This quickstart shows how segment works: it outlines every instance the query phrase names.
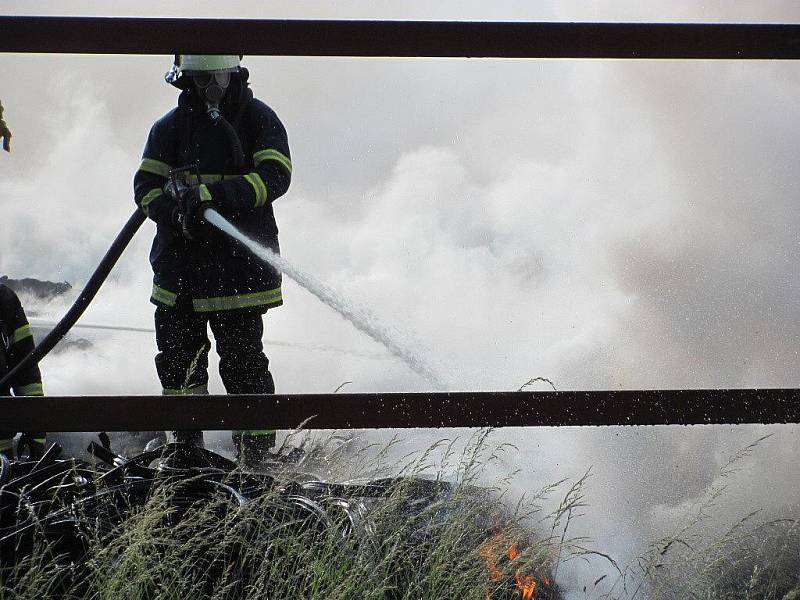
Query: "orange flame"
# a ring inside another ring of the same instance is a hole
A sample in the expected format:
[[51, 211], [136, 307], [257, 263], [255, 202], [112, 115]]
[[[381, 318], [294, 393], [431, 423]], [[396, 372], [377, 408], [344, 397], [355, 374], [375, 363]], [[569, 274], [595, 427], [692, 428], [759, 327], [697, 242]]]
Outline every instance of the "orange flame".
[[[498, 552], [504, 542], [502, 532], [498, 532], [487, 539], [481, 546], [479, 552], [486, 562], [491, 582], [502, 578], [503, 574], [497, 563]], [[535, 576], [523, 574], [519, 568], [514, 578], [517, 589], [521, 596], [522, 600], [534, 600], [538, 584]], [[514, 542], [510, 545], [505, 553], [509, 561], [513, 561], [521, 554], [518, 543]], [[486, 600], [491, 600], [492, 596], [491, 592], [486, 592]], [[547, 578], [543, 578], [543, 584], [549, 585]]]
[[515, 580], [518, 590], [521, 592], [523, 600], [534, 600], [537, 586], [537, 581], [533, 576], [516, 573]]
[[502, 577], [502, 570], [498, 567], [496, 557], [498, 548], [502, 542], [502, 538], [501, 534], [495, 534], [482, 543], [479, 552], [484, 559], [490, 576], [490, 581], [496, 581]]

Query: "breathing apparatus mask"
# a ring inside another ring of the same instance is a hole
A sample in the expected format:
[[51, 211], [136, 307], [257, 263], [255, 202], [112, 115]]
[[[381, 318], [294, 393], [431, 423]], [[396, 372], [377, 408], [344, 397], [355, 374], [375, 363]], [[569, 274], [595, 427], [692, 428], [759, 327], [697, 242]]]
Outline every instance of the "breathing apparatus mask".
[[217, 121], [220, 116], [220, 105], [230, 84], [231, 74], [229, 71], [200, 71], [192, 74], [192, 78], [196, 89], [198, 93], [205, 102], [207, 112], [213, 121]]
[[193, 85], [196, 91], [205, 104], [207, 113], [215, 122], [219, 120], [221, 113], [220, 105], [230, 85], [232, 72], [239, 71], [240, 57], [235, 55], [176, 55], [174, 64], [170, 70], [165, 76], [165, 80], [172, 85], [184, 90], [188, 89]]

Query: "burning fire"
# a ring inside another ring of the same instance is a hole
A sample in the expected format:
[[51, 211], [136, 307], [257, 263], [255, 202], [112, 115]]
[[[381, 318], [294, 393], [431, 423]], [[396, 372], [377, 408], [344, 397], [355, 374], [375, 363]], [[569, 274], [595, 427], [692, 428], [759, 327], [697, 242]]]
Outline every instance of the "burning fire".
[[[533, 576], [523, 574], [518, 570], [515, 576], [515, 580], [518, 590], [520, 590], [523, 600], [533, 600], [535, 597], [537, 582]], [[507, 552], [508, 559], [512, 561], [520, 555], [519, 546], [515, 541], [509, 548]]]
[[[498, 558], [501, 554], [500, 550], [505, 546], [507, 540], [501, 527], [497, 522], [492, 529], [496, 532], [488, 538], [481, 546], [479, 552], [485, 561], [491, 582], [501, 580], [503, 573], [498, 564]], [[517, 568], [514, 579], [518, 593], [523, 600], [534, 600], [539, 583], [533, 575], [523, 573], [521, 568]], [[504, 553], [510, 563], [521, 555], [518, 542], [513, 542]], [[486, 592], [486, 600], [492, 600], [492, 592]], [[541, 579], [544, 584], [549, 586], [549, 581], [546, 577]]]

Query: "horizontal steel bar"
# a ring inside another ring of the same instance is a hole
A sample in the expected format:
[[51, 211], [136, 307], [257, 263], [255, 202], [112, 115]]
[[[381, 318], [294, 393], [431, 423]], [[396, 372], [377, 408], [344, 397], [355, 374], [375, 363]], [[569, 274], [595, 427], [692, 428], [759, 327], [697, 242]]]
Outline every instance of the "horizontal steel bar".
[[800, 389], [732, 389], [725, 390], [570, 391], [556, 392], [484, 392], [384, 394], [138, 396], [0, 397], [0, 430], [15, 431], [47, 430], [52, 431], [116, 431], [201, 429], [205, 430], [274, 428], [291, 430], [310, 418], [309, 429], [547, 426], [672, 425], [768, 423], [800, 423]]
[[384, 57], [574, 58], [665, 59], [800, 59], [800, 24], [568, 23], [407, 21], [279, 20], [92, 17], [42, 17], [0, 16], [0, 52], [122, 54], [223, 53], [266, 55]]

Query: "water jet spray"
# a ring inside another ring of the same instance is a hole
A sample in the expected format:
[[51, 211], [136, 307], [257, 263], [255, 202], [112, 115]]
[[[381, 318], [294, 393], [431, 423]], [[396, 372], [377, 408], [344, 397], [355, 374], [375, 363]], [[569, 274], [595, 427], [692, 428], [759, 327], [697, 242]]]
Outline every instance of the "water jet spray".
[[[285, 274], [324, 303], [335, 310], [358, 329], [383, 346], [438, 390], [443, 391], [449, 388], [445, 380], [411, 350], [397, 340], [395, 335], [364, 307], [357, 307], [348, 302], [327, 285], [294, 266], [278, 254], [254, 241], [240, 231], [211, 207], [203, 209], [202, 216], [207, 222], [244, 246], [257, 258], [268, 263]], [[75, 324], [91, 302], [128, 244], [145, 219], [144, 213], [137, 209], [120, 232], [76, 300], [65, 315], [35, 349], [0, 379], [0, 388], [31, 363], [37, 363], [48, 354]]]
[[413, 371], [439, 390], [443, 391], [449, 389], [445, 380], [414, 352], [396, 340], [396, 336], [364, 307], [357, 307], [344, 299], [329, 286], [293, 265], [277, 253], [249, 238], [210, 206], [202, 211], [202, 216], [207, 222], [244, 246], [257, 258], [266, 262], [286, 275], [325, 304], [335, 310], [358, 329], [383, 346], [400, 359]]

